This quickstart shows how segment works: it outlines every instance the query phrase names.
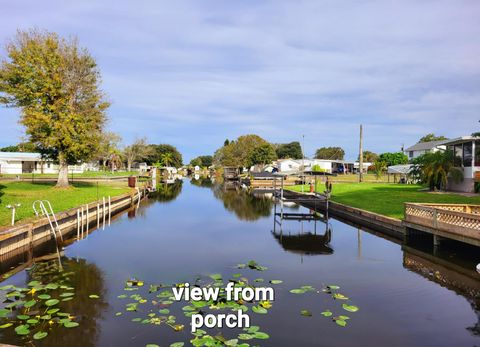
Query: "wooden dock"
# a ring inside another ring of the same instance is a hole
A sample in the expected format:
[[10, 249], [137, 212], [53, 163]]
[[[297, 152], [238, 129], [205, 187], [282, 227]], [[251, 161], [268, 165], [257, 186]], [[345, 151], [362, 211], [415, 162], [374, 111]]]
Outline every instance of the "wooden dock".
[[436, 245], [442, 237], [455, 240], [476, 246], [480, 246], [480, 205], [452, 204], [433, 204], [405, 203], [405, 214], [403, 223], [406, 228], [420, 230], [434, 235]]

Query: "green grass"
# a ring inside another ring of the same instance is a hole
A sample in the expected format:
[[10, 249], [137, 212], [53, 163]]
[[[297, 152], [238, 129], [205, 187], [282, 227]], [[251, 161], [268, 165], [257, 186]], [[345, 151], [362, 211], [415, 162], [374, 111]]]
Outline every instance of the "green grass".
[[129, 191], [129, 189], [123, 185], [101, 184], [98, 185], [98, 195], [97, 192], [97, 185], [94, 183], [74, 183], [71, 188], [63, 189], [54, 188], [54, 183], [7, 182], [0, 182], [0, 227], [10, 225], [11, 221], [11, 210], [7, 209], [6, 205], [17, 203], [22, 204], [17, 210], [17, 221], [34, 217], [34, 213], [32, 207], [32, 203], [36, 200], [41, 199], [50, 201], [55, 213], [87, 203], [95, 201], [105, 196], [115, 196]]
[[[135, 171], [119, 171], [115, 172], [105, 171], [86, 171], [82, 173], [74, 173], [72, 178], [105, 178], [112, 177], [129, 176], [133, 175], [137, 176], [139, 173]], [[59, 174], [37, 174], [26, 173], [18, 175], [12, 174], [0, 174], [0, 177], [10, 178], [14, 177], [19, 176], [26, 179], [37, 178], [57, 178]], [[69, 173], [69, 178], [71, 178], [73, 174]]]
[[[394, 184], [377, 183], [334, 183], [332, 191], [332, 200], [346, 205], [366, 210], [395, 218], [402, 219], [404, 215], [404, 202], [431, 203], [473, 204], [480, 204], [480, 196], [468, 197], [460, 194], [450, 193], [437, 193], [419, 190], [423, 187], [416, 185]], [[324, 184], [318, 184], [317, 192], [324, 191]], [[297, 191], [301, 191], [301, 185], [287, 188]], [[309, 187], [305, 186], [304, 191], [308, 193]]]

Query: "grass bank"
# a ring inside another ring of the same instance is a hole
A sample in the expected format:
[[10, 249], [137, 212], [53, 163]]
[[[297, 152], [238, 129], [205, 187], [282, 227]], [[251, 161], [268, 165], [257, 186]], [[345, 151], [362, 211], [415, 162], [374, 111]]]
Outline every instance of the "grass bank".
[[[118, 171], [114, 172], [108, 171], [86, 171], [82, 173], [73, 173], [73, 174], [73, 178], [104, 178], [115, 177], [132, 176], [130, 175], [136, 176], [140, 173], [136, 171]], [[11, 178], [20, 177], [25, 179], [56, 178], [58, 177], [58, 174], [39, 174], [26, 173], [22, 174], [0, 174], [0, 178]], [[72, 174], [69, 172], [69, 178], [71, 178]]]
[[34, 217], [32, 203], [36, 200], [50, 200], [55, 213], [87, 203], [95, 201], [105, 196], [117, 196], [129, 191], [125, 184], [118, 185], [110, 184], [101, 184], [91, 183], [74, 183], [70, 188], [64, 189], [53, 188], [55, 183], [6, 182], [0, 182], [0, 227], [4, 227], [10, 225], [11, 221], [11, 210], [7, 209], [6, 205], [17, 203], [22, 204], [17, 210], [17, 216], [16, 221], [23, 220]]
[[[476, 196], [470, 197], [453, 193], [439, 193], [435, 192], [421, 191], [422, 186], [416, 185], [373, 183], [366, 183], [334, 183], [332, 191], [332, 200], [346, 205], [366, 210], [395, 218], [402, 219], [404, 214], [404, 202], [431, 203], [475, 204], [480, 204], [480, 196]], [[301, 191], [301, 185], [289, 187], [287, 188], [296, 191]], [[324, 184], [318, 184], [317, 191], [324, 191]], [[305, 191], [309, 191], [309, 187], [306, 184]]]

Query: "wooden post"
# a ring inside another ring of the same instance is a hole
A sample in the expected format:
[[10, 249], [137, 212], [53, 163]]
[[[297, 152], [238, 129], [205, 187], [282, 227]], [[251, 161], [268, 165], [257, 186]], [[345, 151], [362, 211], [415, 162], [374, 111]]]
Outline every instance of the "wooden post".
[[100, 205], [101, 204], [97, 203], [97, 230], [100, 226]]
[[86, 205], [86, 232], [88, 235], [89, 225], [89, 207], [87, 203]]
[[77, 241], [80, 237], [80, 211], [81, 210], [77, 209]]
[[105, 197], [103, 197], [103, 207], [102, 211], [103, 221], [103, 229], [105, 229], [105, 213], [106, 215], [105, 210], [106, 206], [105, 201]]
[[81, 237], [83, 240], [83, 227], [84, 229], [83, 225], [84, 221], [83, 220], [84, 211], [83, 213], [83, 207], [82, 205], [80, 214], [81, 226]]
[[111, 221], [111, 198], [112, 197], [108, 196], [108, 212], [109, 210], [108, 215], [108, 224], [110, 227]]

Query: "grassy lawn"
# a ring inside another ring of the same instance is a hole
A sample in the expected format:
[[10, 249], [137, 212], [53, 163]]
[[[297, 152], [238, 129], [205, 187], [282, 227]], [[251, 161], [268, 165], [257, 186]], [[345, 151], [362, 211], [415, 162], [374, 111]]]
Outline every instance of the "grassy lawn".
[[11, 224], [11, 210], [6, 208], [7, 204], [20, 203], [21, 205], [17, 210], [17, 221], [29, 218], [35, 216], [31, 204], [36, 200], [41, 199], [50, 201], [55, 213], [90, 202], [96, 201], [98, 196], [99, 200], [104, 196], [115, 196], [130, 191], [124, 184], [99, 184], [97, 193], [97, 184], [93, 183], [74, 183], [72, 187], [68, 189], [57, 189], [53, 187], [55, 183], [43, 183], [17, 182], [0, 182], [0, 228]]
[[[480, 196], [469, 197], [453, 193], [438, 193], [423, 191], [419, 190], [423, 187], [415, 185], [374, 183], [333, 183], [332, 200], [344, 204], [354, 207], [363, 209], [391, 217], [402, 219], [404, 214], [404, 202], [431, 203], [439, 203], [480, 204]], [[324, 184], [318, 184], [317, 192], [324, 191]], [[301, 191], [301, 185], [287, 188], [297, 191]], [[305, 192], [309, 191], [309, 187], [305, 186]]]
[[[133, 175], [135, 176], [139, 174], [138, 172], [134, 171], [119, 171], [115, 172], [105, 171], [86, 171], [82, 173], [74, 173], [72, 178], [97, 178], [95, 177], [104, 178], [112, 177], [129, 176]], [[13, 174], [0, 174], [0, 177], [10, 178], [14, 177], [19, 176], [26, 179], [30, 179], [33, 177], [34, 179], [39, 178], [57, 178], [59, 174], [34, 174], [28, 173], [30, 174], [24, 173], [26, 174], [21, 174], [17, 175]], [[73, 174], [69, 173], [69, 178], [71, 178]]]

